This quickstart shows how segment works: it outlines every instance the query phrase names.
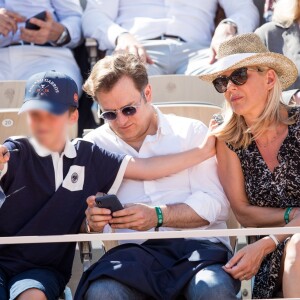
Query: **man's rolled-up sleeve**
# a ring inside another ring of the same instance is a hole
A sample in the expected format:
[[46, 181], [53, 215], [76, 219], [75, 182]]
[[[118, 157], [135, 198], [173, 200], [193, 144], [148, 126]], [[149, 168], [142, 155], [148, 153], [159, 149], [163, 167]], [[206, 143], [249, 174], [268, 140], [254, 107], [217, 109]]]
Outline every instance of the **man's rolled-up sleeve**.
[[127, 32], [127, 30], [118, 25], [115, 21], [118, 15], [119, 11], [119, 0], [111, 0], [107, 1], [103, 0], [88, 0], [87, 7], [84, 13], [82, 23], [83, 21], [83, 30], [85, 38], [93, 38], [97, 40], [99, 47], [99, 49], [103, 50], [114, 49], [116, 40], [118, 36], [122, 33]]
[[[192, 194], [188, 197], [184, 203], [191, 207], [201, 218], [207, 220], [211, 224], [218, 222], [227, 221], [229, 213], [229, 204], [219, 180], [217, 173], [217, 168], [216, 161], [215, 157], [208, 160], [189, 170], [190, 183]], [[202, 228], [209, 227], [206, 226]]]
[[[203, 219], [207, 220], [210, 224], [227, 221], [229, 214], [229, 204], [219, 179], [218, 175], [216, 158], [213, 157], [192, 168], [189, 169], [189, 179], [191, 191], [191, 195], [183, 202], [189, 206]], [[207, 127], [200, 122], [195, 122], [193, 126], [192, 125], [186, 140], [186, 150], [196, 147], [199, 147], [206, 137], [207, 131]], [[204, 229], [210, 225], [202, 227]]]
[[63, 47], [74, 48], [79, 45], [82, 39], [82, 28], [81, 30], [82, 24], [81, 20], [82, 18], [82, 9], [78, 0], [63, 0], [65, 1], [57, 0], [52, 1], [55, 10], [55, 14], [59, 22], [67, 28], [70, 35], [71, 41]]
[[225, 12], [226, 18], [232, 21], [237, 24], [238, 30], [238, 34], [248, 33], [249, 32], [253, 32], [259, 25], [259, 21], [260, 19], [258, 10], [252, 0], [241, 0], [237, 1], [219, 0], [220, 5], [221, 5]]

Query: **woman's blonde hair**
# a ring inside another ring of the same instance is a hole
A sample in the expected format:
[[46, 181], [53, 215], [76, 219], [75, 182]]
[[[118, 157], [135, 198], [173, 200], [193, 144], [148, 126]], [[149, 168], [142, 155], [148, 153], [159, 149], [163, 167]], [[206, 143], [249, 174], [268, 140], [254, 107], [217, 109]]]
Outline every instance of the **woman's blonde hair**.
[[259, 137], [272, 127], [280, 123], [283, 123], [288, 125], [293, 123], [293, 121], [282, 117], [282, 109], [287, 107], [282, 101], [282, 88], [277, 74], [273, 89], [269, 93], [266, 105], [263, 112], [256, 120], [252, 126], [248, 127], [243, 116], [237, 114], [232, 111], [230, 104], [226, 101], [224, 112], [224, 123], [215, 130], [214, 134], [218, 139], [230, 144], [236, 149], [243, 148], [247, 148], [251, 143], [251, 142]]
[[278, 23], [286, 27], [290, 27], [294, 22], [299, 20], [300, 18], [300, 0], [278, 0], [274, 6], [273, 21]]

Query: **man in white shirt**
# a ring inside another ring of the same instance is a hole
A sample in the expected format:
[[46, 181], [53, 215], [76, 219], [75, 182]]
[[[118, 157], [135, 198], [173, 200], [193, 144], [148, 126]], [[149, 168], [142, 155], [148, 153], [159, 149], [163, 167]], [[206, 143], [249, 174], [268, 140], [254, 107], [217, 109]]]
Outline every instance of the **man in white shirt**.
[[[222, 267], [231, 255], [231, 249], [228, 238], [211, 238], [205, 239], [173, 239], [150, 241], [129, 241], [109, 252], [84, 275], [74, 299], [149, 299], [174, 299], [182, 295], [189, 299], [235, 299], [241, 283], [224, 272]], [[146, 157], [184, 151], [194, 147], [204, 140], [207, 132], [206, 126], [199, 121], [163, 114], [151, 104], [151, 91], [145, 66], [135, 55], [124, 53], [105, 58], [97, 63], [84, 87], [87, 93], [97, 100], [103, 112], [102, 117], [109, 122], [87, 135], [86, 139], [93, 142], [103, 148], [116, 153], [128, 154], [134, 157]], [[147, 181], [124, 180], [117, 194], [125, 209], [112, 213], [108, 210], [95, 207], [95, 196], [88, 198], [87, 221], [91, 231], [100, 232], [112, 229], [118, 232], [161, 230], [200, 229], [207, 230], [221, 228], [225, 228], [229, 210], [229, 204], [218, 179], [215, 158], [212, 158], [193, 168], [159, 180]]]
[[[100, 50], [108, 50], [108, 54], [114, 50], [125, 50], [138, 55], [148, 64], [148, 75], [173, 74], [183, 74], [196, 75], [206, 70], [216, 59], [216, 51], [221, 42], [235, 35], [254, 31], [259, 24], [259, 14], [252, 0], [229, 1], [225, 0], [203, 0], [199, 1], [191, 0], [112, 0], [108, 1], [100, 0], [88, 0], [87, 7], [83, 17], [83, 28], [85, 36], [95, 38], [98, 42]], [[215, 20], [218, 3], [222, 6], [227, 17], [215, 30]]]
[[[76, 81], [78, 88], [82, 86], [82, 77], [71, 50], [79, 44], [82, 38], [81, 23], [82, 10], [78, 0], [41, 0], [37, 1], [27, 0], [0, 0], [0, 61], [1, 67], [0, 80], [27, 80], [31, 75], [48, 70], [55, 70], [68, 75]], [[25, 21], [29, 18], [31, 24], [40, 28], [37, 30], [25, 29]], [[39, 20], [32, 17], [46, 10], [46, 15], [45, 20]]]

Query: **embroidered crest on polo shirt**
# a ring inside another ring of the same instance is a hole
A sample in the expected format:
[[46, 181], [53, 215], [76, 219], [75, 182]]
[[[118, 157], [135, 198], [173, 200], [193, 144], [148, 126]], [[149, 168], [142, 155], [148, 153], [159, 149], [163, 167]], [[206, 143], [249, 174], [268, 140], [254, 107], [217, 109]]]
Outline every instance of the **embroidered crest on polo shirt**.
[[73, 192], [75, 191], [79, 191], [83, 189], [85, 177], [85, 167], [83, 166], [82, 166], [75, 165], [71, 166], [68, 173], [63, 181], [62, 186], [63, 187], [68, 190]]
[[71, 175], [71, 179], [72, 183], [76, 183], [78, 180], [78, 174], [75, 172]]

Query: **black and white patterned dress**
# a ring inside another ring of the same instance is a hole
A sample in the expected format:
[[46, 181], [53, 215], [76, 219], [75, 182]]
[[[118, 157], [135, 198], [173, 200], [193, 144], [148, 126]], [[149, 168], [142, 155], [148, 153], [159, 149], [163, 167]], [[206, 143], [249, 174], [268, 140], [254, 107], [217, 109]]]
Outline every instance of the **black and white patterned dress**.
[[[227, 146], [236, 153], [240, 160], [245, 180], [245, 187], [248, 198], [250, 204], [262, 207], [268, 207], [285, 208], [290, 206], [295, 207], [300, 207], [300, 107], [292, 107], [289, 112], [289, 117], [294, 117], [296, 122], [288, 127], [288, 134], [281, 146], [278, 155], [279, 166], [274, 169], [273, 174], [268, 168], [258, 149], [257, 145], [254, 141], [245, 149], [235, 149], [230, 145]], [[283, 253], [285, 243], [281, 243], [275, 251], [267, 256], [263, 261], [259, 270], [255, 278], [255, 282], [253, 294], [253, 298], [272, 298], [275, 294], [279, 276], [281, 260]]]

